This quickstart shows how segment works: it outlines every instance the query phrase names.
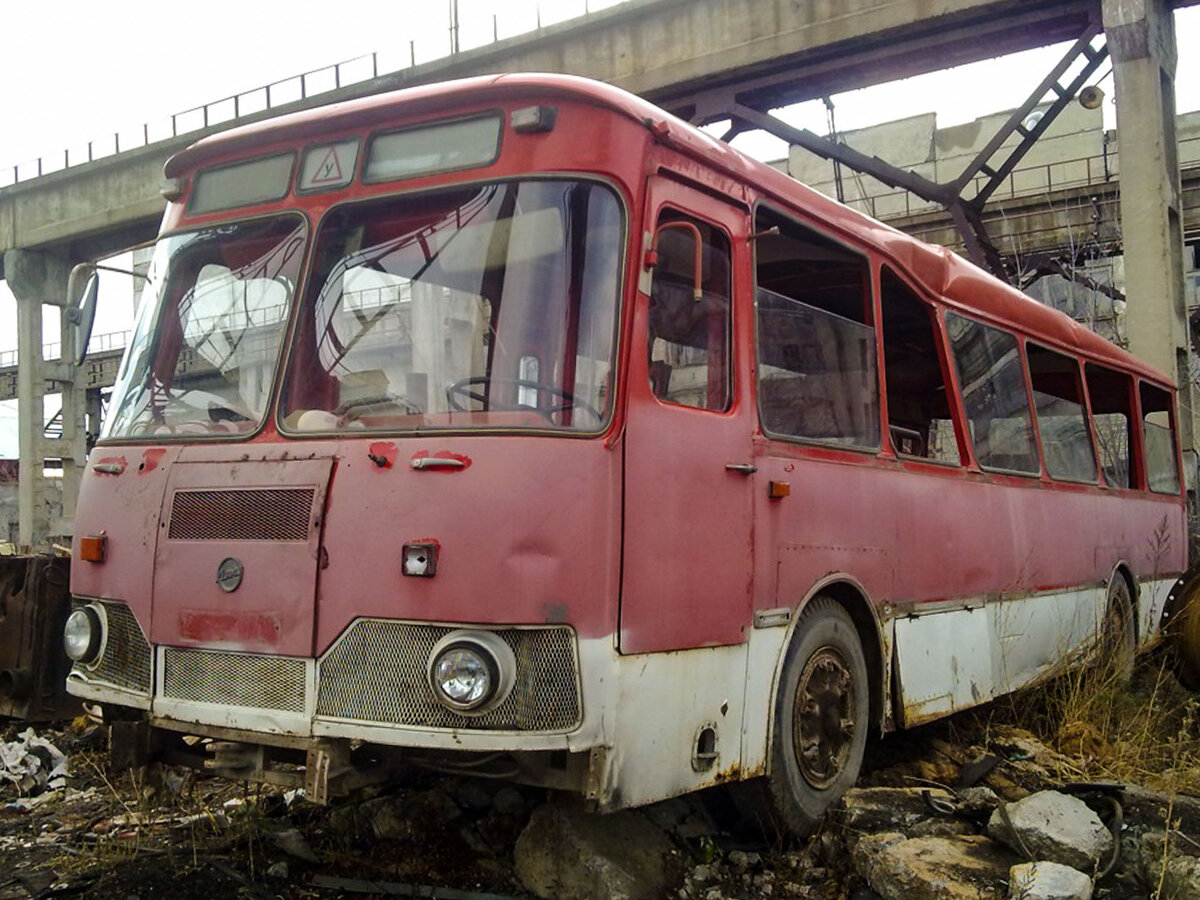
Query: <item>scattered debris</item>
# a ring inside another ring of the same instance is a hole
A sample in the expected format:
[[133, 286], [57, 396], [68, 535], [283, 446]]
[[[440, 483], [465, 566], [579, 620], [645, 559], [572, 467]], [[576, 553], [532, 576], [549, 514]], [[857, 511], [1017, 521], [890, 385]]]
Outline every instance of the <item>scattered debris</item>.
[[[861, 781], [815, 836], [799, 842], [754, 830], [753, 814], [735, 792], [713, 790], [610, 816], [591, 815], [569, 798], [492, 780], [414, 772], [397, 783], [369, 788], [326, 807], [309, 803], [301, 791], [254, 787], [171, 767], [118, 774], [107, 769], [102, 730], [84, 716], [64, 730], [10, 728], [0, 734], [0, 745], [20, 748], [20, 774], [0, 780], [0, 900], [84, 896], [170, 900], [217, 897], [290, 900], [333, 900], [361, 896], [419, 896], [452, 900], [494, 900], [518, 897], [662, 897], [671, 900], [1107, 900], [1194, 900], [1200, 896], [1200, 802], [1195, 750], [1200, 746], [1200, 706], [1188, 696], [1168, 738], [1135, 752], [1121, 730], [1078, 725], [1034, 734], [998, 720], [966, 716], [890, 737], [873, 748]], [[1111, 776], [1127, 782], [1153, 753], [1167, 761], [1138, 784], [1096, 783], [1095, 759], [1126, 765]], [[1162, 687], [1138, 700], [1143, 707], [1162, 703]], [[26, 790], [19, 782], [40, 772], [45, 781]], [[1031, 721], [1027, 703], [1018, 721]]]
[[16, 786], [19, 793], [23, 795], [35, 793], [45, 788], [57, 789], [65, 786], [65, 777], [68, 771], [66, 757], [54, 744], [38, 736], [33, 728], [27, 728], [16, 740], [0, 742], [0, 779]]

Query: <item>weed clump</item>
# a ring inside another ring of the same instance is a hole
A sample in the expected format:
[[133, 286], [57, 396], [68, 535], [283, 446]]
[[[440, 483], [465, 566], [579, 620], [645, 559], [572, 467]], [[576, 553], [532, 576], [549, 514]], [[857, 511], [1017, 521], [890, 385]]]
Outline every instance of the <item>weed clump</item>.
[[1028, 730], [1072, 762], [1077, 780], [1129, 782], [1172, 793], [1200, 794], [1200, 697], [1182, 686], [1174, 675], [1169, 655], [1161, 645], [1140, 658], [1131, 672], [1122, 664], [1106, 658], [1047, 677], [1041, 683], [995, 704], [989, 717], [990, 723], [1016, 725]]

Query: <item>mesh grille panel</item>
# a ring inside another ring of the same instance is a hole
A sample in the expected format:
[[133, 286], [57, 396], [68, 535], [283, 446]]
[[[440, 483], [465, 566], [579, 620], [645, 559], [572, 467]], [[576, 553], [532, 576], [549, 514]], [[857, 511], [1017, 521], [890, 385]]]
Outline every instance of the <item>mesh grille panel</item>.
[[174, 493], [168, 537], [173, 540], [308, 541], [309, 521], [315, 491], [312, 487], [256, 490], [181, 490]]
[[174, 699], [294, 712], [303, 712], [305, 708], [305, 665], [302, 659], [244, 655], [174, 648], [164, 650], [163, 696]]
[[[107, 617], [107, 639], [101, 659], [93, 670], [77, 665], [73, 669], [91, 683], [107, 684], [122, 689], [149, 695], [151, 690], [151, 649], [135, 617], [127, 605], [113, 602], [101, 602]], [[75, 601], [74, 608], [86, 605], [84, 601]]]
[[492, 629], [513, 648], [517, 663], [516, 681], [509, 697], [499, 706], [480, 716], [466, 717], [449, 711], [436, 701], [427, 683], [426, 662], [435, 643], [456, 628], [371, 620], [357, 621], [344, 638], [321, 660], [317, 714], [365, 721], [468, 730], [565, 731], [577, 725], [580, 717], [573, 632], [568, 628]]

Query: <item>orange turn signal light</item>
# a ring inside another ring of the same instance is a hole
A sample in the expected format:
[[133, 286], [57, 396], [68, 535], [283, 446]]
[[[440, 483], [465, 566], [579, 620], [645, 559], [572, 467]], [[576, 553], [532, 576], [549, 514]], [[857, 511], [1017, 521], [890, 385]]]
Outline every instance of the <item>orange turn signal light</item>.
[[79, 544], [79, 555], [81, 560], [96, 563], [104, 563], [106, 556], [107, 535], [103, 534], [98, 535], [81, 537]]
[[790, 482], [770, 481], [769, 484], [768, 495], [770, 499], [781, 499], [790, 496]]

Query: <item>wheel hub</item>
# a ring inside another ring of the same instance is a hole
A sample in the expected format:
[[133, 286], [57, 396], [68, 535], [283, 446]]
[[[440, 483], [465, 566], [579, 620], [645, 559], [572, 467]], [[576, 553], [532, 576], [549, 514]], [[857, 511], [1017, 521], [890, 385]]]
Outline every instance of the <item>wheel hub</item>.
[[823, 647], [810, 658], [799, 678], [793, 710], [793, 749], [801, 774], [813, 788], [824, 789], [834, 783], [843, 771], [849, 756], [854, 734], [855, 689], [851, 670], [843, 656], [833, 647]]

